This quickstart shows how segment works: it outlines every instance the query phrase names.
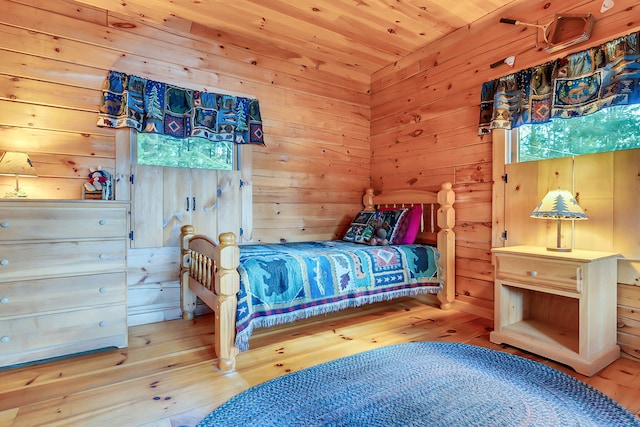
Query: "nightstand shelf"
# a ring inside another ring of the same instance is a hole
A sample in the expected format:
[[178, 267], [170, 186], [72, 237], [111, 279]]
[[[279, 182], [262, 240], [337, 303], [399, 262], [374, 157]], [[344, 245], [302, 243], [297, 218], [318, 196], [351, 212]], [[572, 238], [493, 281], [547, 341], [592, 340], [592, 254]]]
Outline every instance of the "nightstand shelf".
[[579, 352], [579, 345], [577, 337], [577, 331], [568, 330], [567, 328], [557, 327], [546, 322], [533, 319], [527, 319], [507, 326], [501, 329], [501, 333], [505, 336], [511, 336], [516, 337], [525, 342], [535, 342], [541, 345], [553, 347], [558, 352], [562, 352], [566, 349], [571, 354]]
[[495, 325], [489, 339], [495, 343], [505, 343], [548, 358], [570, 366], [580, 373], [591, 376], [618, 358], [620, 351], [616, 343], [616, 286], [617, 254], [612, 253], [576, 250], [572, 252], [551, 252], [543, 248], [524, 246], [494, 248], [495, 278]]

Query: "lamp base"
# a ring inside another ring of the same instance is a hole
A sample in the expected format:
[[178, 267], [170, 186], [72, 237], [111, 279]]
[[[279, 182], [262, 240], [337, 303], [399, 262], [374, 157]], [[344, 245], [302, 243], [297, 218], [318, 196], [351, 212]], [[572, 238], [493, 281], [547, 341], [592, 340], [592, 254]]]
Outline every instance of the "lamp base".
[[548, 252], [549, 251], [562, 252], [571, 252], [572, 250], [572, 246], [568, 248], [566, 247], [562, 247], [562, 240], [561, 221], [559, 218], [557, 221], [557, 227], [556, 246], [554, 247], [547, 247]]
[[8, 192], [5, 194], [5, 198], [27, 198], [27, 194], [21, 190], [14, 190], [10, 192]]
[[551, 247], [547, 247], [548, 252], [549, 251], [562, 252], [570, 252], [573, 250], [570, 248], [565, 248]]

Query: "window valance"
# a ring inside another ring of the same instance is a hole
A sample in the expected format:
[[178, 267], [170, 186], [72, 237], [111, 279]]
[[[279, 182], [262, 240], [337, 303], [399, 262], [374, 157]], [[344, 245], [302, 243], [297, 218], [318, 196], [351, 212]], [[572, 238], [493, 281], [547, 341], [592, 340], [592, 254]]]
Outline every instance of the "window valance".
[[165, 134], [177, 138], [200, 137], [215, 141], [232, 141], [239, 144], [264, 144], [261, 115], [258, 100], [181, 88], [172, 85], [110, 70], [103, 86], [97, 126], [116, 128], [130, 127], [142, 132]]
[[635, 32], [603, 44], [538, 66], [517, 72], [483, 84], [482, 88], [479, 127], [478, 135], [490, 134], [491, 129], [512, 129], [524, 124], [534, 124], [547, 122], [554, 118], [567, 118], [587, 115], [609, 106], [636, 104], [640, 103], [640, 32]]

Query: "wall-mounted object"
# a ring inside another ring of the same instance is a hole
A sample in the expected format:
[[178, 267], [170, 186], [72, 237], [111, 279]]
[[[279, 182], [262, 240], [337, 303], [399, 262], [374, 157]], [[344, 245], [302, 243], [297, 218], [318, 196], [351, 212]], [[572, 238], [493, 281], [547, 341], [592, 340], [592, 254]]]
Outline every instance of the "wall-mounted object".
[[600, 11], [602, 13], [604, 13], [610, 9], [614, 6], [614, 1], [612, 0], [603, 0]]
[[561, 222], [564, 220], [586, 220], [588, 217], [573, 196], [568, 190], [559, 189], [549, 191], [530, 215], [532, 218], [549, 219], [557, 220], [557, 238], [555, 247], [547, 247], [547, 250], [554, 251], [568, 252], [572, 251], [572, 246], [567, 247], [563, 247], [562, 243]]
[[507, 66], [513, 67], [513, 66], [515, 62], [515, 56], [510, 56], [494, 63], [490, 64], [491, 69], [492, 68], [495, 68], [503, 64], [503, 63], [509, 65]]
[[528, 23], [513, 19], [505, 18], [501, 18], [499, 22], [514, 25], [522, 25], [535, 27], [542, 30], [544, 42], [548, 44], [545, 49], [548, 53], [552, 53], [589, 39], [592, 31], [595, 19], [589, 12], [588, 14], [556, 14], [553, 20], [543, 25]]
[[35, 169], [27, 153], [17, 152], [12, 152], [6, 151], [0, 159], [0, 175], [9, 176], [15, 176], [15, 190], [6, 193], [5, 198], [25, 198], [27, 197], [26, 193], [19, 188], [19, 177], [33, 177], [37, 176]]

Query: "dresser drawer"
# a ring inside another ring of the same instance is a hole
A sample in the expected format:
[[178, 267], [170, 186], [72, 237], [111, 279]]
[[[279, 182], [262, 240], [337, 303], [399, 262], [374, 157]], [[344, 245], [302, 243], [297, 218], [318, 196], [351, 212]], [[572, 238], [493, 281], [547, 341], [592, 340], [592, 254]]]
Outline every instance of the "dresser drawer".
[[0, 241], [20, 240], [18, 241], [33, 240], [122, 237], [127, 236], [127, 210], [123, 207], [106, 206], [102, 205], [70, 204], [40, 205], [36, 203], [30, 203], [25, 206], [13, 206], [9, 208], [4, 204], [0, 204]]
[[102, 305], [109, 305], [126, 302], [126, 280], [124, 272], [104, 274], [21, 281], [13, 281], [0, 283], [0, 318], [28, 315], [53, 311], [58, 311]]
[[98, 241], [55, 242], [15, 244], [0, 244], [0, 280], [5, 281], [16, 279], [51, 277], [68, 274], [74, 275], [116, 271], [126, 269], [126, 239]]
[[496, 279], [503, 280], [512, 281], [558, 289], [578, 293], [582, 292], [583, 269], [584, 264], [575, 262], [544, 259], [505, 255], [500, 255], [496, 256]]
[[93, 309], [18, 318], [7, 320], [0, 320], [0, 356], [15, 353], [27, 353], [34, 350], [40, 350], [60, 346], [71, 346], [75, 343], [90, 339], [95, 340], [111, 336], [127, 334], [126, 315], [126, 304], [117, 305]]

